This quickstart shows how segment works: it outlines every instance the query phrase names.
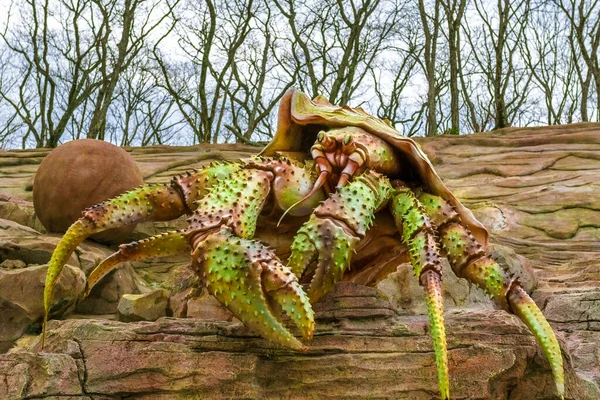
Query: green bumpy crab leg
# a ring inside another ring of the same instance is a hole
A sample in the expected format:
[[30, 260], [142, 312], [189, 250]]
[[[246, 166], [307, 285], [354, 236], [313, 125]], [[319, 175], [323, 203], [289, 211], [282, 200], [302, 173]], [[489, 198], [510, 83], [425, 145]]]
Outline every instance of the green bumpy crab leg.
[[461, 224], [460, 217], [450, 204], [439, 197], [423, 192], [418, 196], [425, 210], [438, 230], [443, 251], [445, 252], [455, 274], [459, 277], [465, 278], [479, 286], [504, 309], [517, 315], [528, 327], [533, 334], [549, 361], [559, 396], [564, 399], [564, 376], [562, 354], [554, 332], [538, 307], [520, 285], [517, 279], [513, 279], [510, 273], [495, 261], [487, 256], [481, 246], [472, 235], [468, 228]]
[[238, 167], [233, 164], [217, 163], [205, 167], [200, 170], [174, 179], [170, 185], [154, 184], [142, 186], [112, 199], [91, 207], [82, 212], [82, 217], [71, 226], [64, 235], [54, 251], [50, 260], [45, 280], [44, 297], [44, 316], [42, 332], [42, 349], [44, 345], [46, 327], [52, 304], [54, 287], [57, 279], [68, 259], [79, 244], [92, 234], [144, 221], [162, 221], [175, 219], [193, 209], [196, 199], [204, 195], [212, 184], [225, 177]]
[[161, 256], [167, 256], [192, 251], [187, 238], [181, 230], [168, 232], [135, 242], [120, 245], [119, 250], [101, 262], [90, 274], [87, 278], [87, 282], [84, 297], [87, 297], [97, 282], [118, 266], [122, 262], [139, 260]]
[[279, 261], [273, 250], [253, 239], [257, 219], [271, 191], [271, 186], [280, 179], [308, 172], [289, 163], [278, 160], [258, 160], [214, 185], [206, 196], [197, 202], [197, 210], [189, 220], [190, 226], [186, 234], [194, 247], [193, 262], [210, 293], [214, 296], [248, 327], [268, 340], [293, 349], [302, 350], [306, 348], [278, 321], [278, 306], [291, 318], [306, 339], [311, 338], [314, 330], [314, 315], [307, 297], [300, 286], [295, 275]]
[[385, 176], [371, 171], [356, 177], [349, 183], [340, 189], [317, 207], [309, 220], [299, 230], [291, 246], [292, 253], [289, 259], [288, 267], [298, 276], [302, 276], [310, 265], [316, 262], [316, 268], [308, 290], [308, 295], [312, 303], [316, 302], [332, 289], [337, 282], [341, 280], [345, 270], [350, 264], [352, 251], [371, 226], [375, 217], [375, 212], [384, 206], [390, 196], [392, 188], [388, 180]]
[[410, 259], [416, 276], [424, 289], [434, 348], [437, 369], [439, 389], [442, 399], [449, 399], [449, 380], [447, 347], [443, 311], [443, 298], [442, 294], [440, 254], [437, 242], [435, 229], [420, 203], [415, 196], [411, 189], [401, 184], [397, 184], [396, 192], [390, 204], [390, 208], [398, 229], [402, 231], [402, 240], [409, 250]]
[[184, 213], [186, 209], [179, 193], [176, 189], [165, 185], [147, 185], [133, 190], [113, 199], [87, 209], [83, 212], [83, 216], [69, 228], [55, 249], [50, 260], [45, 281], [44, 296], [44, 318], [42, 334], [42, 348], [44, 344], [47, 320], [50, 313], [53, 297], [53, 292], [56, 281], [66, 262], [78, 245], [90, 235], [109, 229], [124, 226], [141, 221], [154, 220], [167, 220], [176, 218]]

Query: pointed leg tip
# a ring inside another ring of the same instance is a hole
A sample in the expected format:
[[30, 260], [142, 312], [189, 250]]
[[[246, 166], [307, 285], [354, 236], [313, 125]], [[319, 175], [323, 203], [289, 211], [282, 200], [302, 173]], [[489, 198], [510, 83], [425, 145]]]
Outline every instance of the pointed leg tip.
[[550, 364], [554, 378], [558, 394], [560, 398], [564, 398], [564, 372], [562, 355], [560, 345], [552, 328], [537, 305], [520, 286], [516, 286], [508, 293], [508, 300], [512, 310], [527, 326], [534, 335], [537, 341]]
[[278, 342], [284, 346], [296, 351], [305, 352], [307, 348], [304, 344], [297, 339], [289, 333], [285, 335], [287, 340], [283, 340]]
[[312, 340], [314, 332], [315, 326], [314, 321], [312, 320], [307, 324], [297, 324], [297, 326], [301, 333], [304, 340], [308, 341]]
[[306, 340], [312, 340], [314, 335], [315, 325], [314, 321], [312, 321], [312, 323], [308, 330], [308, 332], [306, 336]]
[[447, 387], [442, 390], [441, 395], [442, 400], [450, 400], [450, 397], [449, 388]]
[[557, 391], [560, 399], [563, 400], [564, 400], [565, 394], [565, 388], [563, 383], [556, 383]]
[[303, 339], [308, 341], [312, 340], [313, 336], [314, 329], [314, 325], [308, 325], [308, 326], [301, 324], [296, 323], [296, 325], [300, 331], [301, 334]]

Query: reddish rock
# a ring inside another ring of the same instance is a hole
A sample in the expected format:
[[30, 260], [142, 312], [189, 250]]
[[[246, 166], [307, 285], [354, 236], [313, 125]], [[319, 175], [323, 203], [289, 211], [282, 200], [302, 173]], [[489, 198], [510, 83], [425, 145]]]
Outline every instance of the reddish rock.
[[[396, 311], [394, 306], [375, 306], [369, 297], [383, 305], [382, 295], [340, 297], [329, 303], [316, 305], [321, 316], [313, 345], [318, 350], [303, 356], [276, 348], [233, 323], [163, 320], [153, 323], [119, 324], [115, 322], [76, 321], [52, 322], [52, 335], [60, 331], [64, 341], [73, 336], [93, 354], [90, 387], [115, 398], [131, 393], [130, 398], [170, 398], [205, 392], [205, 397], [293, 397], [336, 398], [338, 385], [342, 396], [369, 397], [373, 388], [381, 391], [381, 398], [436, 398], [431, 346], [425, 316], [406, 315], [407, 310]], [[553, 127], [517, 128], [465, 136], [448, 136], [418, 139], [446, 184], [490, 230], [492, 243], [501, 244], [530, 259], [537, 283], [532, 294], [557, 332], [566, 356], [568, 398], [600, 399], [600, 328], [599, 324], [600, 250], [600, 124], [587, 123]], [[465, 295], [468, 309], [458, 312], [451, 307], [465, 300], [456, 296], [446, 299], [453, 393], [467, 399], [552, 399], [552, 384], [545, 360], [530, 334], [518, 320], [502, 312], [471, 309], [492, 303], [471, 301], [472, 288], [467, 293], [458, 286], [453, 293]], [[214, 146], [130, 148], [149, 182], [168, 182], [173, 175], [215, 160], [243, 158], [259, 149], [241, 146], [218, 145]], [[379, 218], [371, 233], [362, 241], [346, 279], [374, 285], [408, 258], [394, 227]], [[0, 152], [0, 190], [15, 198], [30, 199], [27, 183], [47, 150]], [[271, 243], [284, 260], [289, 254], [289, 241], [299, 227], [287, 220], [280, 228], [270, 221], [259, 226], [258, 236]], [[149, 283], [178, 288], [170, 279], [175, 269], [169, 260], [140, 263], [136, 272]], [[0, 215], [35, 228], [28, 206], [4, 204], [0, 195]], [[109, 366], [100, 365], [114, 349], [124, 363], [139, 359], [131, 368], [112, 375]], [[17, 254], [31, 258], [37, 254], [18, 247], [31, 241], [12, 240], [13, 227], [8, 227], [11, 259]], [[187, 299], [175, 290], [171, 298], [172, 314], [186, 316]], [[394, 293], [402, 292], [404, 283], [416, 284], [409, 268], [405, 268], [405, 276], [389, 288]], [[144, 234], [182, 227], [182, 219], [174, 223], [160, 223], [156, 229], [145, 226]], [[406, 298], [418, 306], [423, 295], [408, 291]], [[143, 385], [157, 389], [158, 394], [144, 392]], [[172, 363], [182, 358], [182, 370]], [[88, 250], [81, 250], [78, 257], [85, 258]], [[422, 292], [415, 284], [407, 289]], [[443, 278], [451, 284], [450, 271]]]
[[0, 355], [0, 378], [3, 383], [0, 387], [0, 398], [7, 400], [13, 400], [41, 398], [50, 398], [71, 399], [89, 399], [89, 397], [84, 397], [78, 373], [78, 369], [81, 364], [69, 354], [53, 354], [15, 353], [17, 354]]
[[225, 308], [211, 295], [205, 290], [203, 290], [200, 296], [191, 298], [187, 300], [186, 309], [186, 317], [207, 320], [213, 320], [230, 321], [234, 319], [234, 317], [229, 310]]
[[[153, 322], [125, 323], [97, 320], [52, 321], [45, 351], [59, 355], [70, 355], [75, 360], [84, 355], [78, 366], [84, 392], [96, 396], [159, 399], [187, 397], [221, 399], [241, 398], [338, 399], [370, 399], [374, 398], [419, 399], [437, 398], [436, 370], [426, 316], [401, 317], [377, 290], [343, 282], [317, 306], [317, 332], [305, 354], [281, 348], [255, 336], [239, 323], [166, 318]], [[553, 399], [554, 389], [551, 372], [533, 337], [517, 318], [502, 311], [455, 311], [446, 314], [452, 398], [485, 399]], [[566, 367], [567, 399], [595, 399], [600, 393], [582, 383], [568, 361]], [[33, 348], [39, 349], [39, 341]]]
[[[43, 317], [43, 285], [47, 271], [47, 265], [39, 265], [25, 268], [6, 270], [0, 268], [0, 351], [5, 351], [11, 346], [13, 341], [20, 337], [36, 323]], [[57, 282], [52, 312], [60, 314], [70, 310], [85, 288], [85, 278], [82, 271], [67, 264]]]
[[[104, 141], [87, 139], [68, 142], [56, 148], [45, 157], [36, 174], [33, 189], [33, 201], [38, 218], [49, 232], [65, 232], [68, 227], [81, 216], [81, 212], [86, 208], [118, 195], [143, 183], [143, 177], [133, 158], [123, 149]], [[123, 241], [130, 235], [134, 228], [132, 227], [100, 233], [93, 236], [95, 240], [114, 243]]]

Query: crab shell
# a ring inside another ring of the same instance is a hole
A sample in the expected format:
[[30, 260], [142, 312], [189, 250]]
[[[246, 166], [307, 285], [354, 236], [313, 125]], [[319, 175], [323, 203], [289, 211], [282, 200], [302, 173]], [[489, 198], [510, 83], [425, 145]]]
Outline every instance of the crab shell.
[[477, 220], [469, 209], [462, 205], [458, 199], [449, 191], [435, 171], [429, 159], [417, 143], [410, 138], [402, 135], [392, 127], [389, 121], [376, 118], [368, 114], [361, 108], [352, 108], [348, 106], [338, 106], [331, 104], [324, 96], [319, 96], [312, 100], [305, 94], [295, 89], [289, 89], [281, 99], [278, 115], [278, 125], [276, 133], [273, 139], [260, 154], [266, 156], [273, 156], [278, 153], [302, 152], [308, 154], [310, 147], [314, 144], [318, 131], [325, 129], [349, 126], [361, 128], [385, 141], [394, 147], [402, 157], [406, 164], [400, 167], [403, 171], [398, 173], [402, 178], [416, 181], [429, 192], [441, 197], [453, 205], [464, 223], [487, 252], [488, 246], [488, 233], [484, 226]]

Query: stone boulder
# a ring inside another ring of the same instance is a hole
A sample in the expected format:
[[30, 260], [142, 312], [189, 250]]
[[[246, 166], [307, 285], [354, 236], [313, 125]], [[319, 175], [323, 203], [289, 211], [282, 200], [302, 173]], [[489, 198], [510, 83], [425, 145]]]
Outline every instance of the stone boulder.
[[[47, 265], [56, 246], [60, 240], [60, 236], [43, 235], [31, 228], [9, 220], [0, 219], [0, 311], [0, 352], [10, 347], [11, 343], [38, 323], [43, 314], [43, 292]], [[75, 304], [79, 313], [104, 314], [115, 313], [121, 296], [126, 293], [137, 293], [145, 288], [144, 283], [137, 277], [131, 265], [127, 263], [113, 272], [95, 287], [89, 297], [84, 300], [80, 299], [85, 287], [85, 276], [102, 260], [114, 251], [93, 242], [84, 242], [69, 259], [59, 278], [54, 296], [53, 315], [59, 316], [73, 310]]]
[[156, 289], [147, 293], [139, 294], [124, 294], [119, 302], [118, 307], [119, 320], [126, 322], [141, 321], [154, 321], [162, 317], [166, 316], [169, 298], [169, 292], [164, 289]]
[[[68, 227], [81, 216], [81, 212], [86, 208], [111, 198], [143, 183], [143, 177], [133, 158], [123, 149], [104, 141], [89, 139], [70, 141], [56, 148], [45, 157], [36, 173], [33, 188], [33, 201], [37, 216], [48, 232], [64, 233]], [[135, 226], [95, 234], [94, 240], [112, 243], [118, 243], [129, 238]]]
[[[48, 265], [39, 265], [16, 269], [8, 269], [0, 268], [0, 319], [0, 351], [6, 351], [12, 344], [16, 340], [35, 324], [39, 322], [43, 315], [43, 297], [44, 283]], [[56, 285], [55, 296], [56, 301], [52, 308], [53, 313], [61, 315], [72, 309], [75, 303], [82, 293], [85, 287], [85, 276], [80, 269], [67, 265], [59, 277]]]
[[16, 198], [0, 193], [0, 219], [12, 221], [24, 226], [30, 227], [36, 231], [42, 233], [47, 232], [35, 214], [33, 203], [17, 198]]
[[[378, 283], [376, 287], [387, 295], [393, 305], [401, 312], [416, 314], [426, 314], [427, 310], [423, 290], [414, 274], [412, 266], [408, 262], [397, 266], [397, 270]], [[443, 278], [442, 283], [444, 294], [444, 308], [458, 307], [463, 308], [478, 308], [492, 310], [496, 306], [483, 291], [465, 279], [459, 278], [455, 275], [446, 259], [442, 259]], [[491, 244], [490, 249], [490, 256], [511, 272], [513, 276], [518, 277], [521, 284], [526, 291], [531, 294], [536, 287], [537, 283], [533, 269], [529, 260], [516, 254], [513, 250], [505, 246]]]
[[[0, 356], [0, 371], [10, 384], [0, 389], [0, 398], [171, 398], [176, 397], [307, 398], [437, 398], [430, 338], [422, 300], [422, 291], [406, 262], [408, 256], [394, 226], [380, 216], [354, 256], [353, 266], [344, 279], [383, 289], [389, 296], [345, 283], [336, 288], [336, 296], [314, 306], [318, 316], [316, 335], [308, 354], [298, 354], [278, 348], [247, 331], [203, 291], [200, 299], [194, 296], [195, 281], [188, 275], [189, 256], [140, 261], [124, 267], [98, 284], [101, 299], [111, 298], [111, 318], [115, 318], [116, 304], [127, 290], [145, 292], [139, 280], [149, 287], [165, 287], [171, 292], [167, 314], [180, 317], [197, 316], [203, 320], [161, 318], [155, 322], [122, 323], [89, 319], [50, 321], [51, 353], [34, 354], [40, 338], [24, 335], [7, 355]], [[567, 377], [567, 398], [600, 399], [600, 289], [600, 160], [600, 124], [588, 123], [536, 128], [513, 128], [482, 134], [417, 138], [447, 186], [489, 229], [493, 255], [506, 265], [521, 268], [521, 281], [543, 311], [563, 345]], [[462, 280], [453, 280], [449, 270], [445, 275], [445, 304], [453, 395], [466, 399], [553, 399], [553, 385], [545, 358], [523, 324], [505, 312], [492, 310], [492, 303]], [[0, 190], [11, 198], [7, 203], [0, 195], [0, 216], [19, 223], [0, 225], [0, 261], [6, 269], [17, 270], [35, 260], [45, 260], [52, 246], [33, 246], [49, 237], [22, 229], [23, 224], [39, 232], [30, 205], [17, 199], [31, 200], [30, 180], [47, 150], [0, 151]], [[159, 146], [127, 149], [134, 157], [148, 182], [167, 183], [172, 176], [216, 160], [232, 160], [255, 154], [258, 149], [237, 144], [182, 147]], [[285, 220], [283, 225], [262, 219], [256, 235], [272, 245], [284, 261], [289, 255], [289, 243], [302, 221]], [[99, 257], [88, 242], [82, 244], [68, 264], [89, 270]], [[138, 229], [139, 238], [186, 226], [184, 217], [176, 221], [145, 225]], [[88, 301], [81, 313], [96, 312], [105, 306]]]

